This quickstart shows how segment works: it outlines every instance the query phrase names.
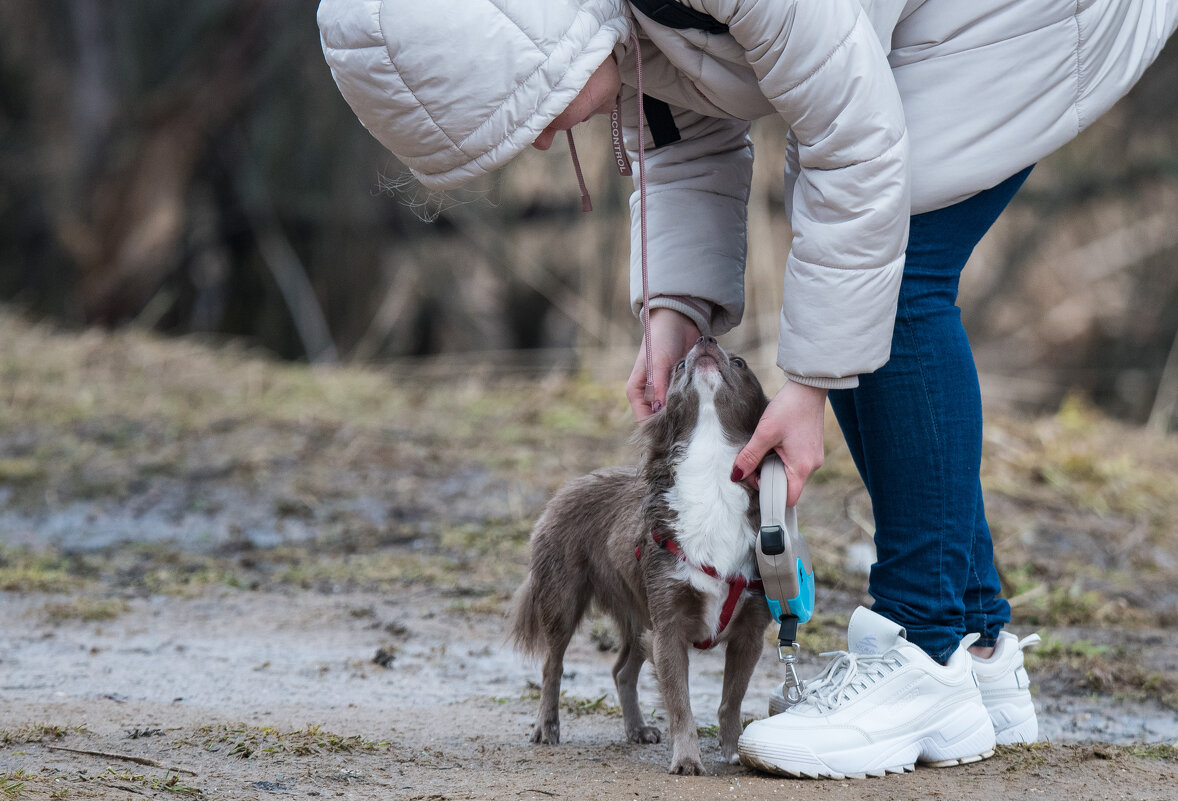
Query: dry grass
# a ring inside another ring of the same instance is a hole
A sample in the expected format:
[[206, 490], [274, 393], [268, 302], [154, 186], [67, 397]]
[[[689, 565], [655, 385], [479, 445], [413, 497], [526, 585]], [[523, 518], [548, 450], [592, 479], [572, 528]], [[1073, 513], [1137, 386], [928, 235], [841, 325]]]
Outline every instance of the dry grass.
[[68, 727], [46, 723], [33, 723], [18, 728], [0, 730], [0, 745], [26, 744], [60, 740], [71, 733], [79, 734], [87, 731], [83, 726]]
[[[62, 334], [0, 311], [0, 483], [7, 487], [0, 506], [35, 519], [73, 505], [96, 510], [131, 508], [168, 524], [176, 517], [228, 527], [229, 536], [205, 545], [188, 541], [87, 548], [0, 546], [0, 590], [105, 597], [117, 591], [194, 594], [217, 584], [257, 590], [290, 586], [328, 592], [419, 585], [443, 589], [453, 612], [495, 615], [526, 568], [528, 531], [545, 498], [563, 481], [594, 468], [631, 459], [628, 412], [620, 382], [600, 382], [583, 373], [497, 377], [479, 370], [315, 368], [279, 363], [232, 345], [158, 339], [138, 332]], [[1106, 419], [1076, 398], [1052, 414], [1028, 418], [990, 409], [982, 477], [999, 560], [1018, 626], [1166, 627], [1178, 622], [1172, 591], [1178, 579], [1178, 441]], [[828, 462], [808, 487], [802, 514], [824, 592], [861, 599], [867, 581], [843, 567], [846, 546], [870, 540], [870, 509], [832, 420], [827, 431]], [[1069, 635], [1039, 657], [1087, 687], [1101, 687], [1101, 675], [1129, 676], [1126, 692], [1175, 696], [1173, 684], [1146, 667], [1133, 673], [1116, 653], [1075, 655], [1084, 646]], [[832, 610], [806, 629], [806, 643], [816, 651], [840, 647], [846, 619]], [[58, 619], [90, 619], [119, 609], [82, 608], [73, 601], [47, 610]], [[252, 517], [284, 542], [260, 546], [240, 518]]]
[[322, 726], [309, 724], [302, 730], [284, 731], [271, 727], [250, 726], [242, 724], [209, 726], [202, 728], [198, 735], [199, 742], [204, 749], [240, 759], [259, 758], [281, 754], [304, 756], [320, 753], [347, 753], [388, 749], [390, 743], [370, 741], [359, 736], [345, 736], [322, 730]]

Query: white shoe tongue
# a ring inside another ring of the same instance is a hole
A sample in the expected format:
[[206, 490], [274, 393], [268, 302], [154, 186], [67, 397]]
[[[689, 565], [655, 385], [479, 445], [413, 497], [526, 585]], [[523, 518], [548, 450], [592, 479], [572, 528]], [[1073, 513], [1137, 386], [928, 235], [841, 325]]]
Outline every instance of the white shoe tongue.
[[864, 607], [858, 607], [851, 617], [848, 630], [849, 652], [864, 655], [881, 655], [906, 638], [905, 630], [900, 626]]

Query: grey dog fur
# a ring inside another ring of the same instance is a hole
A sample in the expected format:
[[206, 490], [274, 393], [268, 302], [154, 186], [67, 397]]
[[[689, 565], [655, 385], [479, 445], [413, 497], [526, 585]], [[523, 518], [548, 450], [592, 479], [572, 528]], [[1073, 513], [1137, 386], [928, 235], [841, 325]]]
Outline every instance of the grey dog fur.
[[[513, 636], [520, 651], [543, 658], [540, 708], [532, 738], [535, 743], [559, 743], [559, 699], [564, 653], [591, 600], [615, 621], [621, 647], [613, 672], [628, 740], [640, 743], [660, 742], [661, 732], [644, 721], [638, 702], [637, 677], [647, 657], [647, 644], [653, 646], [653, 665], [667, 715], [672, 747], [671, 773], [695, 775], [703, 772], [696, 727], [688, 694], [688, 661], [694, 643], [710, 637], [704, 605], [708, 597], [677, 576], [678, 558], [652, 541], [651, 530], [676, 531], [679, 524], [666, 499], [701, 411], [693, 376], [700, 362], [716, 365], [722, 378], [712, 406], [730, 443], [741, 445], [749, 440], [768, 401], [754, 374], [738, 359], [734, 361], [710, 338], [703, 338], [673, 373], [664, 409], [645, 420], [634, 435], [642, 456], [637, 467], [605, 468], [570, 482], [551, 499], [532, 531], [531, 571], [515, 597]], [[724, 759], [735, 762], [741, 730], [740, 709], [771, 618], [763, 594], [751, 590], [719, 640], [726, 643], [725, 665], [719, 714], [719, 742]], [[748, 518], [755, 531], [759, 523], [758, 495], [750, 490]], [[727, 481], [731, 463], [714, 465], [718, 481]]]

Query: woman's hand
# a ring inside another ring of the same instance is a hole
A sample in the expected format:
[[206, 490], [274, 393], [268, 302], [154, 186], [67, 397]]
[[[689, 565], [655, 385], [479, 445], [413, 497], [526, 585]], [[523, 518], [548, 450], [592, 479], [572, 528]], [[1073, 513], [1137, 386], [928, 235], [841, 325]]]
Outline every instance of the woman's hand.
[[734, 482], [748, 478], [756, 485], [756, 472], [765, 455], [771, 450], [776, 451], [784, 463], [788, 480], [787, 507], [796, 506], [808, 476], [824, 463], [823, 427], [827, 390], [789, 381], [773, 398], [764, 412], [750, 441], [737, 456], [731, 477]]
[[701, 335], [698, 327], [687, 317], [669, 308], [656, 308], [651, 311], [650, 321], [653, 367], [653, 398], [645, 398], [646, 369], [645, 334], [641, 344], [632, 373], [627, 383], [626, 394], [636, 419], [642, 420], [659, 410], [665, 404], [670, 375], [674, 366], [684, 357]]

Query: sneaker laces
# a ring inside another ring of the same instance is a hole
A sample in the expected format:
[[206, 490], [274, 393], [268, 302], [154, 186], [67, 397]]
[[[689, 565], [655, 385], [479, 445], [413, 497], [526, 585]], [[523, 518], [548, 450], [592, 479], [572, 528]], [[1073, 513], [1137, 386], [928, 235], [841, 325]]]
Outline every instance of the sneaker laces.
[[896, 659], [883, 656], [858, 654], [846, 651], [822, 652], [819, 657], [834, 657], [821, 673], [806, 682], [806, 686], [798, 705], [810, 704], [821, 712], [834, 710], [844, 701], [857, 694], [884, 676], [894, 671], [898, 663]]

